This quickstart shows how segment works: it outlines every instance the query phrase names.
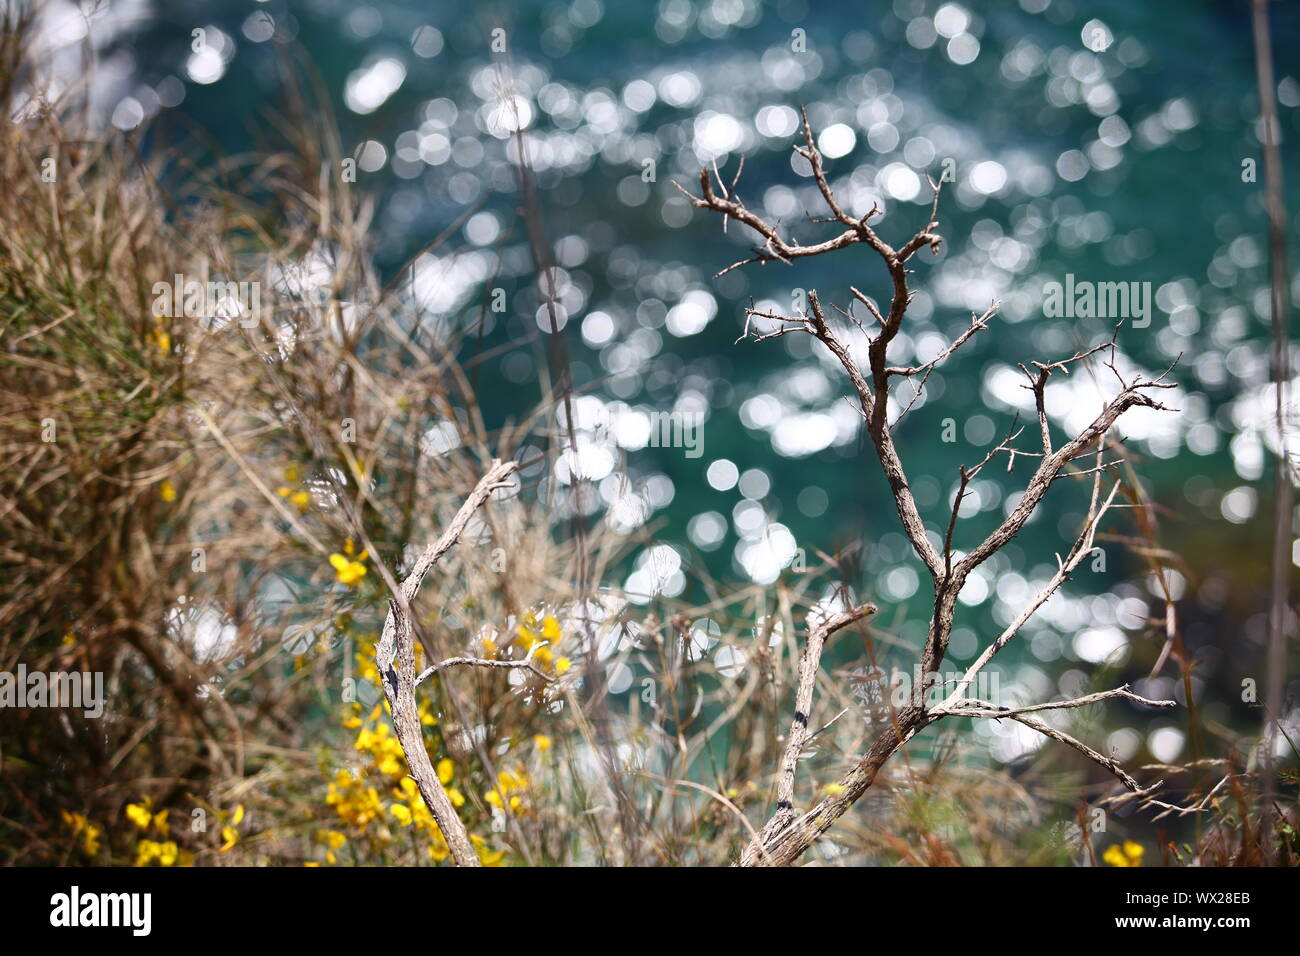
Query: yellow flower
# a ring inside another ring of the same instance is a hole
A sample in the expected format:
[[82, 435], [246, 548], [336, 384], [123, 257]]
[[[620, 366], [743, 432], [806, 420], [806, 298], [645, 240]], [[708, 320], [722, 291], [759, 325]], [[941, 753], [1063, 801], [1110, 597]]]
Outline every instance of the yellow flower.
[[85, 815], [64, 810], [61, 815], [65, 825], [74, 835], [82, 838], [82, 850], [88, 856], [96, 856], [100, 849], [99, 838], [102, 832], [99, 827], [91, 823]]
[[482, 865], [486, 867], [502, 867], [505, 854], [504, 850], [492, 851], [483, 838], [471, 833], [470, 837]]
[[350, 587], [356, 584], [368, 573], [365, 565], [359, 561], [350, 560], [342, 554], [332, 553], [329, 557], [329, 562], [336, 572], [338, 581]]
[[1109, 847], [1103, 855], [1103, 860], [1109, 865], [1116, 867], [1136, 867], [1141, 866], [1141, 860], [1145, 850], [1142, 845], [1130, 840], [1125, 840], [1122, 845], [1116, 844]]
[[300, 490], [288, 496], [290, 501], [297, 507], [300, 512], [306, 512], [310, 506], [311, 498], [310, 493], [304, 490]]
[[534, 745], [541, 751], [547, 751], [552, 748], [553, 743], [552, 739], [548, 736], [544, 734], [538, 734], [534, 736]]
[[[333, 864], [337, 862], [336, 852], [346, 843], [347, 838], [345, 834], [334, 830], [322, 830], [315, 833], [315, 840], [325, 845], [326, 849], [326, 862]], [[306, 863], [310, 866], [319, 866], [319, 863]]]
[[219, 852], [225, 853], [234, 847], [239, 842], [239, 833], [234, 827], [228, 825], [221, 828], [221, 835], [223, 842]]
[[513, 771], [505, 770], [498, 773], [498, 784], [497, 788], [485, 794], [484, 799], [493, 806], [504, 811], [507, 807], [512, 811], [517, 812], [522, 811], [525, 807], [523, 796], [527, 791], [530, 783], [526, 775], [521, 771]]
[[503, 771], [498, 774], [498, 780], [501, 785], [512, 790], [523, 790], [527, 789], [529, 785], [529, 781], [526, 775], [521, 771], [508, 771]]
[[554, 649], [562, 637], [560, 626], [556, 618], [550, 615], [545, 616], [539, 624], [535, 616], [531, 613], [524, 615], [516, 629], [517, 644], [525, 653], [532, 651], [532, 657], [543, 670], [552, 665], [554, 658]]
[[399, 781], [397, 789], [394, 792], [398, 799], [404, 799], [409, 802], [418, 798], [418, 788], [414, 780], [410, 776], [406, 776]]
[[843, 785], [838, 783], [828, 783], [823, 787], [823, 791], [827, 796], [834, 797], [838, 796], [845, 792], [847, 788]]
[[436, 768], [437, 775], [440, 781], [444, 786], [452, 781], [454, 774], [454, 762], [449, 758], [444, 758], [438, 761]]
[[341, 820], [350, 825], [363, 829], [371, 822], [383, 817], [383, 807], [376, 789], [367, 785], [363, 779], [354, 777], [346, 770], [339, 770], [335, 782], [330, 784], [326, 799], [327, 805], [332, 806]]
[[179, 857], [179, 850], [177, 845], [173, 840], [162, 843], [148, 840], [141, 840], [137, 846], [136, 867], [147, 866], [156, 861], [159, 865], [167, 867], [172, 866], [176, 863]]
[[411, 810], [408, 807], [401, 804], [392, 804], [389, 809], [394, 818], [401, 826], [408, 826], [412, 823], [413, 817]]
[[384, 776], [396, 776], [404, 772], [404, 756], [399, 742], [390, 735], [390, 730], [388, 724], [380, 724], [373, 730], [363, 727], [358, 735], [354, 746], [356, 750], [367, 753], [371, 756], [374, 768]]
[[566, 657], [561, 657], [555, 660], [555, 670], [558, 675], [562, 675], [571, 669], [572, 663], [570, 659]]
[[177, 496], [177, 491], [173, 483], [169, 480], [164, 480], [160, 486], [160, 497], [165, 502], [174, 502]]
[[233, 825], [238, 826], [244, 818], [245, 814], [245, 807], [241, 804], [236, 806], [233, 814], [232, 823]]
[[437, 724], [437, 720], [432, 711], [432, 706], [428, 699], [426, 699], [420, 702], [419, 711], [420, 723], [425, 726], [433, 726]]
[[[374, 646], [364, 645], [355, 656], [359, 679], [380, 686], [380, 675], [374, 657]], [[381, 710], [377, 706], [370, 719], [376, 719]]]
[[128, 804], [125, 811], [127, 818], [140, 830], [147, 830], [153, 819], [149, 807], [150, 801], [146, 798], [141, 804]]

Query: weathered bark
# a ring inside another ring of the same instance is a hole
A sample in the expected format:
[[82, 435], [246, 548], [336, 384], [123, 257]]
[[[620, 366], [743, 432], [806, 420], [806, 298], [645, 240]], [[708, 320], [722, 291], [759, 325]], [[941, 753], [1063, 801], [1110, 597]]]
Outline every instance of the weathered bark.
[[746, 852], [751, 857], [760, 856], [768, 841], [785, 829], [795, 819], [794, 802], [797, 764], [808, 739], [814, 688], [825, 643], [832, 634], [875, 613], [876, 605], [865, 604], [811, 626], [799, 666], [795, 711], [788, 737], [776, 789], [777, 809], [755, 841]]
[[390, 608], [375, 653], [385, 695], [391, 709], [395, 731], [420, 794], [442, 833], [454, 862], [460, 866], [479, 866], [480, 862], [467, 833], [436, 773], [424, 743], [415, 691], [417, 682], [412, 625], [414, 614], [411, 608], [424, 576], [458, 540], [471, 516], [516, 469], [518, 463], [494, 461], [438, 540], [422, 554], [390, 603]]
[[910, 706], [899, 714], [895, 722], [884, 729], [858, 763], [840, 779], [839, 784], [844, 789], [833, 796], [824, 797], [808, 812], [784, 827], [768, 833], [765, 826], [763, 850], [752, 844], [744, 852], [740, 860], [740, 866], [787, 866], [797, 862], [807, 849], [872, 786], [880, 769], [906, 741], [926, 724], [926, 716], [920, 708]]

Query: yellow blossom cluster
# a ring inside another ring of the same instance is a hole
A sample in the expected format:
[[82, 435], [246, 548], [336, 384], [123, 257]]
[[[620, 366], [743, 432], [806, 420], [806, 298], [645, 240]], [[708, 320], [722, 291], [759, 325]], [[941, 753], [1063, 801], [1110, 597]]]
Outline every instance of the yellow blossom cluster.
[[159, 349], [164, 355], [170, 353], [172, 341], [169, 333], [165, 325], [163, 316], [153, 316], [154, 327], [147, 335], [148, 341]]
[[374, 820], [381, 819], [383, 815], [383, 807], [376, 788], [368, 784], [363, 777], [355, 776], [346, 769], [340, 769], [337, 773], [334, 782], [330, 783], [325, 802], [333, 808], [341, 820], [352, 826], [363, 829]]
[[125, 810], [126, 818], [142, 832], [152, 828], [162, 835], [168, 835], [169, 831], [168, 815], [169, 811], [165, 809], [155, 814], [151, 810], [152, 802], [150, 798], [146, 797], [139, 803], [129, 803]]
[[[366, 682], [378, 687], [380, 686], [380, 676], [375, 657], [376, 652], [374, 642], [366, 641], [361, 643], [355, 656], [358, 683]], [[417, 643], [415, 647], [418, 652], [422, 647]], [[354, 705], [358, 710], [360, 705]], [[345, 727], [350, 725], [345, 721]]]
[[[568, 671], [572, 664], [571, 659], [555, 654], [563, 638], [559, 623], [556, 618], [550, 615], [543, 616], [540, 623], [534, 614], [528, 612], [516, 627], [516, 642], [525, 654], [532, 652], [532, 660], [543, 670], [553, 670], [558, 675], [562, 675]], [[486, 649], [494, 656], [495, 646]]]
[[499, 867], [504, 866], [505, 850], [492, 851], [484, 838], [474, 834], [470, 834], [470, 839], [479, 857], [481, 864], [485, 867]]
[[[193, 864], [193, 853], [181, 850], [176, 842], [170, 838], [169, 810], [164, 809], [155, 813], [152, 809], [152, 799], [145, 797], [138, 802], [127, 804], [124, 812], [127, 819], [139, 831], [139, 839], [136, 845], [135, 865], [139, 867], [152, 865], [167, 866], [181, 865], [188, 866]], [[152, 831], [160, 839], [152, 839], [145, 835]]]
[[[136, 866], [193, 866], [196, 853], [181, 846], [171, 835], [170, 809], [154, 810], [152, 799], [146, 796], [134, 802], [127, 803], [123, 811], [129, 830], [136, 838], [134, 862]], [[64, 810], [61, 815], [64, 826], [78, 841], [80, 850], [88, 857], [96, 857], [101, 853], [104, 828], [94, 823], [84, 814]], [[224, 843], [220, 849], [225, 852], [238, 843], [239, 835], [235, 828], [244, 819], [244, 809], [242, 805], [235, 808], [221, 832]]]
[[379, 723], [373, 730], [363, 725], [354, 744], [355, 750], [368, 754], [371, 758], [377, 771], [384, 776], [397, 776], [405, 771], [404, 755], [400, 744], [391, 731], [388, 723]]
[[94, 857], [99, 853], [102, 828], [92, 823], [84, 814], [66, 811], [62, 811], [62, 817], [65, 827], [72, 832], [73, 836], [79, 838], [82, 850], [87, 856]]
[[329, 557], [329, 563], [336, 573], [338, 581], [348, 586], [354, 586], [360, 582], [367, 572], [367, 568], [364, 563], [367, 557], [367, 550], [362, 550], [359, 554], [355, 554], [355, 546], [350, 537], [345, 543], [343, 553], [332, 553]]
[[[403, 778], [393, 792], [396, 801], [390, 807], [390, 811], [397, 822], [404, 827], [412, 827], [425, 833], [429, 841], [427, 852], [434, 861], [439, 862], [446, 859], [450, 852], [442, 833], [423, 800], [413, 779], [408, 776]], [[464, 796], [457, 793], [453, 800], [458, 807], [464, 803]], [[451, 776], [449, 767], [444, 782], [449, 782]], [[450, 765], [450, 760], [439, 762]], [[444, 774], [440, 765], [440, 778]]]
[[[450, 848], [410, 774], [405, 755], [388, 719], [389, 707], [383, 700], [368, 711], [355, 701], [346, 705], [342, 715], [342, 727], [354, 733], [352, 751], [366, 758], [359, 763], [352, 759], [352, 768], [336, 770], [325, 801], [334, 811], [334, 826], [316, 830], [314, 840], [324, 849], [324, 863], [338, 863], [342, 847], [353, 844], [358, 859], [384, 858], [405, 845], [396, 835], [407, 828], [419, 837], [414, 842], [435, 864], [450, 858]], [[437, 777], [455, 808], [466, 807], [467, 798], [456, 784], [456, 764], [450, 757], [443, 757], [434, 764]], [[361, 639], [355, 657], [357, 678], [378, 688], [381, 678], [376, 666], [373, 641]], [[504, 865], [505, 850], [494, 850], [484, 838], [471, 834], [471, 839], [482, 864], [489, 866]], [[502, 774], [504, 798], [519, 797], [528, 786], [522, 775]], [[418, 702], [421, 726], [430, 729], [439, 725], [430, 698]], [[442, 748], [436, 731], [425, 742], [432, 753]], [[418, 643], [415, 649], [418, 667], [422, 654]], [[516, 810], [523, 805], [515, 799]]]
[[1103, 854], [1103, 861], [1112, 867], [1140, 867], [1145, 849], [1142, 845], [1130, 840], [1126, 840], [1121, 844], [1116, 844], [1109, 847]]
[[176, 842], [171, 840], [160, 842], [142, 838], [137, 845], [137, 852], [135, 864], [138, 868], [155, 864], [165, 867], [175, 866], [183, 858]]
[[[450, 851], [443, 834], [424, 801], [414, 780], [405, 773], [405, 762], [399, 746], [388, 735], [388, 725], [380, 724], [374, 728], [363, 726], [358, 737], [358, 749], [365, 749], [373, 760], [366, 774], [353, 774], [346, 770], [339, 770], [325, 800], [335, 811], [343, 825], [386, 844], [391, 838], [384, 826], [390, 820], [401, 828], [410, 827], [422, 833], [427, 841], [427, 853], [434, 862], [441, 862], [449, 857]], [[443, 758], [436, 764], [436, 772], [454, 806], [460, 808], [467, 802], [463, 793], [453, 785], [455, 770], [452, 759]], [[337, 851], [348, 841], [348, 835], [339, 829], [318, 830], [315, 840], [325, 846], [327, 863], [337, 862]], [[504, 851], [494, 851], [483, 838], [473, 836], [472, 840], [482, 863], [487, 866], [502, 865]], [[391, 788], [387, 805], [378, 788], [368, 781], [370, 772], [400, 777]], [[389, 760], [398, 762], [398, 771], [390, 773]]]
[[337, 851], [345, 845], [348, 836], [338, 830], [323, 830], [316, 833], [316, 841], [326, 846], [326, 862], [333, 864], [337, 862]]
[[498, 773], [497, 787], [484, 795], [484, 799], [494, 807], [503, 810], [507, 808], [517, 813], [526, 811], [527, 807], [525, 798], [530, 784], [529, 779], [522, 770], [503, 770]]
[[[375, 706], [368, 715], [363, 718], [360, 704], [354, 702], [348, 709], [342, 723], [346, 729], [359, 730], [354, 742], [354, 750], [371, 757], [370, 768], [385, 777], [395, 777], [407, 773], [407, 768], [403, 751], [384, 716], [388, 709], [386, 702]], [[423, 726], [434, 726], [437, 722], [428, 700], [422, 700], [418, 710], [420, 721]], [[373, 668], [373, 651], [369, 660], [369, 666]], [[358, 655], [359, 662], [364, 655]]]
[[[402, 779], [392, 793], [395, 799], [388, 809], [401, 827], [411, 827], [424, 833], [428, 840], [427, 852], [433, 861], [442, 862], [449, 857], [450, 851], [444, 836], [420, 795], [414, 780], [408, 776]], [[449, 759], [445, 758], [437, 764], [437, 773], [454, 806], [458, 808], [464, 805], [465, 797], [455, 787], [449, 786], [454, 778], [454, 763]], [[471, 840], [483, 866], [503, 866], [504, 850], [493, 851], [484, 839], [476, 835], [471, 835]]]
[[300, 479], [300, 471], [296, 465], [291, 465], [284, 471], [284, 478], [288, 484], [280, 486], [276, 491], [279, 496], [287, 499], [297, 508], [300, 513], [305, 513], [311, 505], [311, 493], [299, 485]]

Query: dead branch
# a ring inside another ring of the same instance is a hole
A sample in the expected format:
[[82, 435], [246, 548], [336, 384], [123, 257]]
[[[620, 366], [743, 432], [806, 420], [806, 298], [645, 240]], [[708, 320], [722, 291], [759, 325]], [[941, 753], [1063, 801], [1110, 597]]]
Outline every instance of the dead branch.
[[829, 618], [811, 626], [799, 666], [795, 710], [777, 784], [777, 811], [751, 846], [753, 853], [761, 854], [766, 837], [785, 828], [794, 817], [794, 795], [797, 764], [807, 742], [812, 737], [808, 733], [814, 689], [822, 652], [828, 638], [836, 632], [875, 613], [876, 605], [868, 603]]
[[393, 720], [395, 731], [420, 794], [441, 831], [455, 863], [461, 866], [478, 866], [480, 862], [467, 833], [436, 773], [424, 744], [415, 692], [416, 683], [414, 648], [412, 636], [415, 618], [412, 606], [425, 574], [456, 544], [473, 514], [485, 503], [494, 490], [509, 486], [506, 480], [517, 468], [517, 462], [494, 460], [490, 468], [476, 486], [437, 541], [424, 551], [389, 603], [389, 610], [376, 651], [376, 661]]
[[[920, 516], [893, 438], [893, 428], [917, 400], [929, 374], [986, 326], [1000, 305], [995, 302], [931, 361], [915, 366], [890, 365], [887, 352], [900, 331], [910, 299], [907, 263], [922, 247], [937, 251], [939, 186], [931, 181], [933, 199], [927, 223], [898, 248], [883, 240], [870, 223], [881, 211], [878, 206], [855, 218], [840, 204], [828, 178], [805, 111], [802, 117], [803, 144], [793, 148], [807, 163], [829, 215], [813, 222], [840, 224], [844, 230], [818, 243], [803, 245], [746, 207], [736, 193], [739, 174], [721, 196], [714, 190], [708, 170], [701, 170], [698, 197], [674, 183], [696, 206], [748, 226], [761, 240], [753, 255], [721, 271], [777, 260], [787, 263], [863, 243], [877, 253], [889, 274], [893, 293], [886, 313], [854, 285], [849, 292], [875, 319], [874, 337], [849, 311], [835, 307], [868, 337], [867, 366], [864, 370], [828, 319], [816, 290], [808, 290], [808, 313], [792, 317], [748, 308], [742, 339], [750, 336], [750, 322], [755, 316], [777, 323], [776, 327], [755, 337], [757, 341], [805, 331], [827, 347], [849, 377], [874, 450], [884, 472], [905, 536], [932, 576], [935, 606], [920, 662], [922, 673], [934, 673], [946, 654], [957, 596], [973, 571], [1004, 547], [1022, 528], [1060, 477], [1092, 478], [1093, 486], [1088, 516], [1068, 555], [1058, 559], [1058, 572], [1022, 613], [984, 650], [945, 701], [928, 711], [923, 701], [914, 701], [902, 710], [828, 795], [800, 817], [794, 813], [794, 770], [806, 740], [816, 674], [827, 631], [812, 630], [800, 661], [794, 720], [778, 778], [776, 808], [761, 833], [742, 853], [740, 865], [782, 865], [792, 863], [870, 787], [883, 764], [920, 729], [945, 716], [1009, 717], [1070, 746], [1118, 777], [1131, 792], [1149, 793], [1112, 760], [1065, 733], [1028, 715], [1033, 711], [1078, 706], [1120, 696], [1158, 707], [1175, 706], [1171, 701], [1146, 701], [1124, 687], [1075, 701], [1008, 710], [991, 709], [962, 696], [974, 677], [1063, 583], [1093, 547], [1099, 523], [1112, 506], [1119, 483], [1103, 499], [1100, 479], [1115, 463], [1102, 460], [1106, 436], [1120, 416], [1133, 407], [1165, 408], [1147, 392], [1176, 387], [1164, 377], [1123, 379], [1114, 363], [1118, 327], [1108, 341], [1052, 363], [1032, 362], [1034, 373], [1022, 365], [1035, 399], [1042, 451], [1020, 450], [1013, 443], [1021, 433], [1014, 424], [1001, 442], [972, 469], [961, 468], [960, 485], [940, 551]], [[1000, 453], [1007, 453], [1009, 471], [1019, 456], [1038, 462], [1015, 506], [986, 538], [964, 553], [953, 548], [960, 505], [970, 481]], [[1043, 397], [1049, 378], [1108, 350], [1107, 365], [1120, 381], [1120, 392], [1105, 402], [1091, 424], [1054, 448]], [[922, 377], [905, 409], [892, 424], [886, 416], [893, 379], [911, 380]], [[1068, 467], [1096, 446], [1096, 465], [1083, 471]]]

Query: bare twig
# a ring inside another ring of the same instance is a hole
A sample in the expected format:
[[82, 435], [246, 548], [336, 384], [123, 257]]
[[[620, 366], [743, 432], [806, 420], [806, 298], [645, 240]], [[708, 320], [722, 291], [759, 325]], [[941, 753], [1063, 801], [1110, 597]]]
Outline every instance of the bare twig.
[[504, 660], [463, 657], [447, 658], [423, 670], [415, 679], [416, 687], [430, 677], [450, 668], [465, 666], [481, 667], [491, 669], [525, 669], [547, 682], [553, 682], [554, 678], [547, 674], [533, 663], [532, 659], [535, 652], [550, 642], [540, 641], [530, 647], [526, 657], [520, 660]]
[[438, 539], [425, 550], [401, 585], [400, 591], [390, 601], [389, 610], [376, 651], [376, 662], [392, 715], [395, 731], [420, 794], [441, 831], [456, 865], [477, 867], [480, 861], [466, 830], [436, 773], [424, 744], [417, 702], [414, 694], [416, 683], [412, 629], [415, 618], [412, 605], [425, 575], [457, 542], [473, 514], [485, 503], [494, 490], [508, 486], [507, 478], [516, 470], [517, 462], [495, 460]]
[[876, 605], [868, 603], [826, 619], [812, 626], [799, 664], [795, 710], [777, 783], [777, 810], [764, 829], [764, 835], [756, 839], [751, 846], [751, 852], [762, 854], [764, 840], [773, 833], [785, 828], [794, 816], [794, 794], [797, 765], [807, 740], [814, 688], [819, 669], [821, 655], [827, 639], [836, 632], [875, 613]]
[[[1286, 387], [1290, 376], [1288, 337], [1290, 312], [1286, 241], [1286, 214], [1282, 163], [1279, 143], [1281, 128], [1278, 113], [1267, 0], [1252, 0], [1252, 20], [1264, 150], [1264, 166], [1270, 242], [1270, 282], [1273, 340], [1274, 413], [1278, 444], [1274, 471], [1273, 546], [1271, 558], [1271, 591], [1264, 705], [1265, 719], [1263, 741], [1266, 772], [1261, 793], [1261, 807], [1272, 808], [1279, 785], [1274, 773], [1274, 750], [1278, 721], [1282, 719], [1286, 656], [1293, 495], [1284, 408]], [[1265, 853], [1274, 853], [1272, 827], [1264, 827]]]

